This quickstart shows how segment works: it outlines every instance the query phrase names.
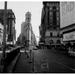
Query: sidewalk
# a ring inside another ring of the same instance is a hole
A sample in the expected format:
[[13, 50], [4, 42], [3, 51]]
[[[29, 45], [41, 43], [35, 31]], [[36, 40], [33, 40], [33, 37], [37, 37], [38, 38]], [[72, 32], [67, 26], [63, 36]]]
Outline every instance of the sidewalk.
[[28, 56], [24, 53], [26, 52], [21, 52], [21, 54], [17, 63], [14, 69], [14, 73], [32, 73], [32, 63], [30, 61], [30, 57], [26, 57]]

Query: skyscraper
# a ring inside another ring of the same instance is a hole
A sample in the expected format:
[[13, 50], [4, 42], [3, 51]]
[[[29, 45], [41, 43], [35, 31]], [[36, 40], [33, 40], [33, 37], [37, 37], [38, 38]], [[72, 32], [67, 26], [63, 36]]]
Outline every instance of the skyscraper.
[[41, 20], [40, 33], [41, 37], [40, 40], [42, 43], [43, 41], [45, 45], [56, 45], [60, 43], [60, 2], [59, 1], [55, 2], [49, 2], [51, 1], [48, 2], [44, 1], [43, 4], [42, 15]]

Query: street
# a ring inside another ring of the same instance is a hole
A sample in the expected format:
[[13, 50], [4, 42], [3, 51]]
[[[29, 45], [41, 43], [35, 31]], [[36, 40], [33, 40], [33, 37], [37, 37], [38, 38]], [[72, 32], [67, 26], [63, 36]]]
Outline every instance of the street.
[[[18, 62], [17, 63], [14, 70], [15, 73], [74, 73], [75, 71], [75, 58], [67, 56], [67, 55], [59, 53], [55, 50], [40, 49], [38, 50], [32, 50], [31, 54], [31, 58], [26, 56], [25, 53], [26, 52], [21, 51], [21, 55]], [[28, 52], [27, 53], [30, 55]], [[30, 62], [31, 60], [31, 64]]]

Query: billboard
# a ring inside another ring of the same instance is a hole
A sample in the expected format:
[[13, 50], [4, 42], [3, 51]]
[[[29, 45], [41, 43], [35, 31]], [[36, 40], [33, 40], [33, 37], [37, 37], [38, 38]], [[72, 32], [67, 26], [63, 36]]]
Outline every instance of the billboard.
[[72, 32], [63, 34], [63, 41], [70, 41], [75, 40], [75, 31]]
[[75, 2], [73, 1], [67, 1], [63, 2], [60, 2], [60, 26], [61, 28], [72, 24], [75, 23]]

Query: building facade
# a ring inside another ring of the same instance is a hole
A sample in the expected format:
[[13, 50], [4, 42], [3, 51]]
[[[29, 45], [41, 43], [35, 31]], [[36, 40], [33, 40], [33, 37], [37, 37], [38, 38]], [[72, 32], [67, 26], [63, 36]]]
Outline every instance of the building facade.
[[40, 29], [40, 33], [41, 39], [40, 37], [40, 42], [44, 42], [45, 45], [55, 45], [60, 44], [60, 2], [52, 2], [48, 1], [50, 2], [43, 2], [42, 16], [41, 19], [41, 24], [39, 28]]
[[24, 43], [28, 46], [33, 45], [37, 45], [33, 43], [37, 42], [36, 41], [36, 39], [32, 29], [31, 20], [31, 13], [29, 12], [28, 11], [25, 15], [26, 19], [25, 17], [25, 23], [24, 21], [21, 25], [21, 40], [24, 38], [25, 41], [22, 41], [22, 43]]
[[[6, 17], [7, 21], [6, 30], [6, 43], [9, 44], [7, 43], [11, 44], [15, 44], [16, 40], [16, 36], [15, 23], [15, 16], [12, 10], [11, 9], [7, 9], [7, 13]], [[4, 9], [0, 9], [0, 22], [3, 26], [4, 24]]]

